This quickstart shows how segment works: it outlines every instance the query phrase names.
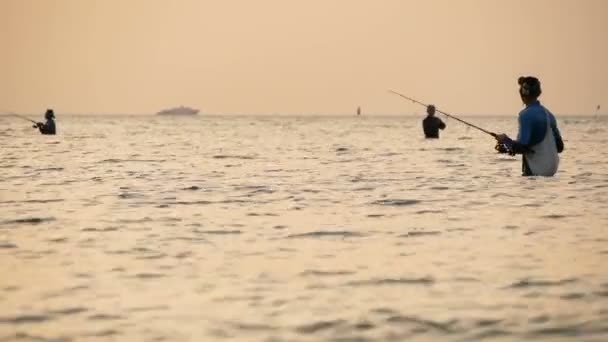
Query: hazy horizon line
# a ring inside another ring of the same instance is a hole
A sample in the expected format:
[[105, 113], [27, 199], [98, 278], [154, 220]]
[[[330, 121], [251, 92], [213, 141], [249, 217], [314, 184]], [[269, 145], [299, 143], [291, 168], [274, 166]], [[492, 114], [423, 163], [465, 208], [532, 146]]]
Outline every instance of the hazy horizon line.
[[[189, 115], [161, 115], [154, 113], [122, 113], [118, 112], [112, 113], [97, 113], [93, 112], [87, 113], [68, 113], [61, 113], [55, 114], [61, 116], [95, 116], [99, 117], [108, 116], [136, 116], [140, 117], [187, 118], [222, 117], [342, 117], [346, 118], [353, 117], [422, 117], [427, 116], [423, 113], [418, 114], [414, 113], [396, 113], [364, 114], [358, 115], [354, 114], [306, 113], [213, 113]], [[518, 113], [500, 114], [458, 113], [453, 114], [449, 114], [459, 117], [477, 117], [490, 118], [495, 117], [499, 118], [516, 117]], [[552, 112], [558, 117], [574, 117], [585, 118], [608, 117], [606, 114], [599, 113], [569, 114]], [[28, 116], [35, 116], [44, 115], [44, 113], [0, 113], [0, 117], [10, 117], [15, 115]], [[448, 119], [450, 118], [441, 114], [437, 114], [436, 116]]]

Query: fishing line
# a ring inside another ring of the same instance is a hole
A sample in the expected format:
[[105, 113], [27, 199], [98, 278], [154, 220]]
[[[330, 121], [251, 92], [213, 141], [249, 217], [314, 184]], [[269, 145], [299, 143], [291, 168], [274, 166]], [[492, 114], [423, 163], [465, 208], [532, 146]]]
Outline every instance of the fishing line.
[[[492, 137], [496, 137], [498, 135], [473, 124], [463, 120], [453, 115], [447, 113], [440, 110], [436, 109], [436, 111], [446, 116], [456, 120], [470, 127], [472, 127], [483, 132], [492, 136]], [[426, 107], [430, 106], [426, 104], [402, 94], [392, 90], [388, 91], [399, 96], [403, 98], [411, 101], [417, 104], [421, 105], [425, 107]]]

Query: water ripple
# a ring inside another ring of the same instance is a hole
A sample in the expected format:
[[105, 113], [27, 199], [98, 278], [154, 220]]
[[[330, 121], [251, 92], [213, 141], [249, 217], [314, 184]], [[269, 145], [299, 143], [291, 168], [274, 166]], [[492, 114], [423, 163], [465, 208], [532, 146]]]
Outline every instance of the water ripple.
[[46, 222], [54, 221], [56, 219], [53, 217], [31, 217], [27, 218], [23, 218], [10, 220], [8, 220], [0, 222], [0, 225], [21, 224], [28, 224], [35, 225], [40, 224]]
[[578, 280], [575, 278], [566, 278], [568, 279], [554, 280], [549, 280], [524, 279], [516, 282], [508, 286], [508, 288], [520, 288], [541, 287], [545, 287], [560, 286], [577, 282]]
[[435, 283], [434, 279], [430, 277], [423, 277], [419, 278], [385, 278], [364, 280], [352, 281], [345, 284], [348, 286], [372, 286], [395, 285], [431, 285]]
[[299, 234], [291, 234], [286, 236], [287, 239], [308, 238], [313, 238], [334, 237], [350, 238], [357, 237], [364, 237], [365, 235], [361, 233], [349, 231], [313, 231]]

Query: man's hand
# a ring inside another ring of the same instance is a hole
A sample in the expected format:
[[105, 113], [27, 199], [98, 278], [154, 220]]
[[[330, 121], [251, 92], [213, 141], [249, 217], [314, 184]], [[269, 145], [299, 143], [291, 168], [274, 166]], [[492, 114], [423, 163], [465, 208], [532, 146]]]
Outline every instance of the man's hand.
[[499, 153], [506, 154], [508, 154], [510, 151], [507, 145], [499, 143], [498, 142], [495, 146], [495, 150]]

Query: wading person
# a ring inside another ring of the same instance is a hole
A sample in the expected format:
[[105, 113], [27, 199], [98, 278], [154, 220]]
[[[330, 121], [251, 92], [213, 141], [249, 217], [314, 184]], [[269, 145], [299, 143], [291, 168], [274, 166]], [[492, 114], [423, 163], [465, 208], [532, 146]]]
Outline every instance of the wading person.
[[54, 113], [52, 109], [47, 109], [46, 113], [45, 114], [45, 118], [46, 120], [44, 124], [41, 122], [37, 122], [34, 128], [38, 128], [41, 134], [48, 135], [55, 135], [56, 133], [56, 125], [54, 119], [55, 118]]
[[497, 149], [500, 153], [523, 154], [522, 166], [523, 176], [552, 176], [558, 171], [559, 159], [558, 154], [562, 152], [564, 148], [563, 140], [557, 126], [556, 120], [553, 114], [542, 105], [538, 99], [542, 92], [540, 81], [534, 77], [520, 77], [518, 81], [520, 98], [526, 107], [519, 113], [519, 131], [517, 139], [513, 140], [505, 134], [495, 135], [498, 142]]
[[430, 104], [427, 108], [427, 117], [422, 121], [423, 129], [426, 138], [439, 138], [439, 130], [444, 130], [446, 127], [445, 123], [439, 118], [435, 116], [435, 106]]

